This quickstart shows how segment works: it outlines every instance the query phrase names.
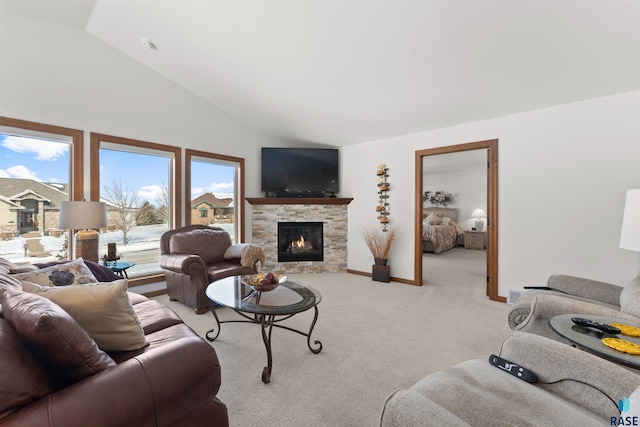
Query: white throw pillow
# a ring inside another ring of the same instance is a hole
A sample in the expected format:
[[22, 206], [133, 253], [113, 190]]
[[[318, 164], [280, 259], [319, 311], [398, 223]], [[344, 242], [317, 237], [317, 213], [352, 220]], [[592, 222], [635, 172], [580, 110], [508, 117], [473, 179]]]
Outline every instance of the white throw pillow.
[[80, 285], [98, 282], [81, 257], [72, 261], [28, 272], [12, 275], [19, 280], [31, 282], [44, 286], [55, 286]]

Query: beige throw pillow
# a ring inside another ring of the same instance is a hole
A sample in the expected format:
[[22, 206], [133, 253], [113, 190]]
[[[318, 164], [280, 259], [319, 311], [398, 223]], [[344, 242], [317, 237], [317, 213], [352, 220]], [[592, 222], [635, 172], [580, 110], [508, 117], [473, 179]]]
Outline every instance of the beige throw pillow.
[[48, 287], [23, 281], [23, 290], [45, 297], [58, 305], [76, 320], [94, 340], [100, 349], [107, 351], [129, 351], [141, 348], [148, 344], [145, 338], [143, 329], [127, 296], [127, 279], [106, 283], [99, 283], [91, 285], [72, 285], [60, 287]]

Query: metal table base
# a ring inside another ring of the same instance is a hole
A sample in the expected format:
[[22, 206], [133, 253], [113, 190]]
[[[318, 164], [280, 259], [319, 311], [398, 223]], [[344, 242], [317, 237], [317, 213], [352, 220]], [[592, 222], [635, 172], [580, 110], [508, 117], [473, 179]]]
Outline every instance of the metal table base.
[[262, 380], [265, 384], [270, 382], [273, 362], [271, 343], [271, 335], [273, 327], [285, 329], [307, 337], [307, 344], [310, 351], [315, 354], [321, 353], [322, 347], [322, 343], [318, 340], [313, 341], [314, 347], [312, 347], [311, 340], [311, 336], [318, 317], [318, 308], [317, 305], [313, 307], [314, 311], [314, 317], [308, 333], [279, 324], [279, 323], [292, 317], [297, 313], [284, 316], [260, 314], [250, 316], [233, 308], [231, 309], [247, 320], [232, 320], [220, 321], [214, 308], [211, 310], [216, 322], [216, 327], [208, 331], [205, 335], [207, 339], [212, 342], [216, 340], [220, 333], [222, 323], [252, 323], [261, 325], [262, 338], [267, 352], [267, 366], [263, 368], [262, 376]]

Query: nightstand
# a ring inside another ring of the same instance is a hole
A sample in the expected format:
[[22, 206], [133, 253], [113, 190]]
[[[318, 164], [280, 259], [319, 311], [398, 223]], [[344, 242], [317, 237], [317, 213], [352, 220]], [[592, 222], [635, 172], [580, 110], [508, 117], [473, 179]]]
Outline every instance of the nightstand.
[[464, 231], [465, 241], [465, 249], [470, 249], [485, 250], [485, 231]]

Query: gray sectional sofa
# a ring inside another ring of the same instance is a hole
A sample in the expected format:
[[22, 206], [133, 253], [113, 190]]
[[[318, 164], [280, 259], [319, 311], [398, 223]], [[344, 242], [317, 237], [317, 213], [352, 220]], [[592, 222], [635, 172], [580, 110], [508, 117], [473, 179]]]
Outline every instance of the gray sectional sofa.
[[[386, 401], [381, 418], [381, 427], [434, 426], [563, 426], [567, 425], [592, 426], [618, 425], [619, 417], [637, 417], [640, 410], [640, 376], [622, 367], [565, 344], [536, 335], [522, 332], [515, 332], [504, 341], [499, 356], [535, 372], [540, 382], [535, 384], [529, 383], [490, 364], [489, 358], [466, 361], [451, 368], [427, 376], [408, 389], [395, 391]], [[618, 409], [618, 401], [629, 398], [631, 410], [621, 414]]]

